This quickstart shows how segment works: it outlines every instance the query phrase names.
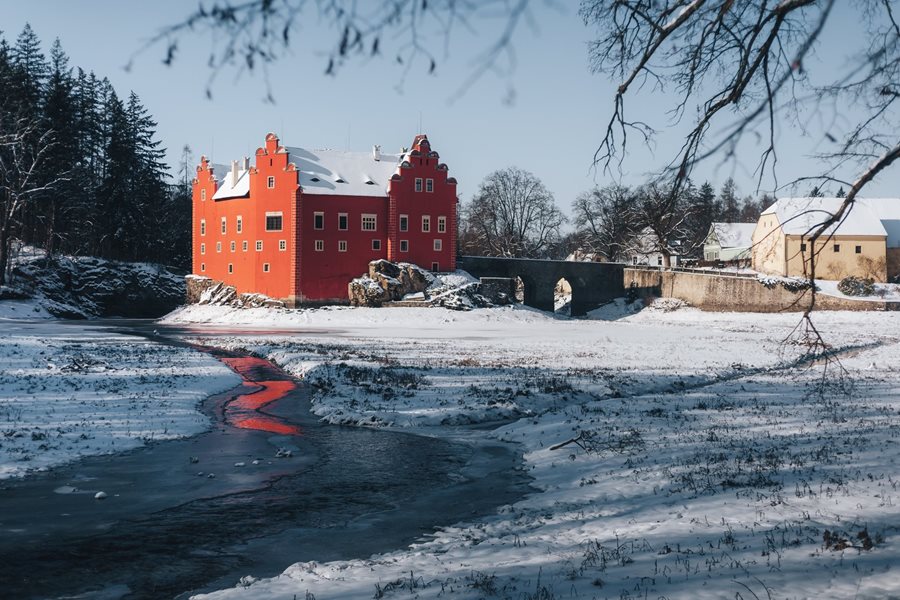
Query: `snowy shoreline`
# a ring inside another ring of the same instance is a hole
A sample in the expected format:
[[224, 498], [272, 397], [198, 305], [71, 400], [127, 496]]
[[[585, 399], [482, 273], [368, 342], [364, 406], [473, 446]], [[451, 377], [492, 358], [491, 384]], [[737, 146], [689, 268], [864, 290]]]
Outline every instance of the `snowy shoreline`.
[[[203, 341], [264, 356], [314, 385], [314, 412], [329, 423], [399, 427], [439, 437], [452, 426], [507, 418], [515, 421], [481, 435], [521, 445], [529, 474], [540, 491], [484, 520], [446, 527], [411, 548], [362, 560], [296, 564], [277, 577], [198, 598], [278, 598], [310, 592], [317, 598], [365, 598], [414, 593], [420, 598], [455, 597], [674, 597], [717, 598], [741, 594], [797, 598], [823, 595], [881, 597], [899, 593], [896, 486], [900, 476], [894, 460], [900, 397], [900, 317], [892, 313], [820, 313], [815, 323], [835, 350], [856, 348], [841, 359], [845, 375], [856, 383], [848, 397], [839, 378], [822, 379], [822, 366], [784, 369], [806, 349], [793, 333], [799, 316], [704, 313], [692, 309], [606, 314], [610, 321], [573, 321], [517, 307], [456, 313], [439, 309], [331, 309], [322, 311], [234, 310], [212, 307], [187, 307], [165, 318], [167, 324], [215, 323], [231, 333], [205, 337], [201, 327], [195, 334]], [[553, 451], [551, 447], [576, 437], [580, 440]]]

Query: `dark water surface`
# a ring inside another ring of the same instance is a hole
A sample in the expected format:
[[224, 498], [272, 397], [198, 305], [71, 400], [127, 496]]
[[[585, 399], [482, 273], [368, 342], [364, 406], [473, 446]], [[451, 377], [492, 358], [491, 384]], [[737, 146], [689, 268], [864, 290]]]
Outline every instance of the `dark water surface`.
[[[174, 598], [194, 592], [233, 586], [242, 575], [273, 576], [296, 561], [360, 558], [402, 547], [439, 526], [494, 513], [495, 507], [516, 501], [527, 491], [528, 479], [516, 468], [522, 460], [510, 447], [473, 437], [471, 442], [450, 441], [398, 432], [321, 425], [310, 413], [308, 389], [264, 360], [206, 349], [239, 372], [246, 381], [231, 391], [208, 398], [202, 408], [214, 421], [210, 432], [188, 439], [163, 442], [122, 454], [87, 458], [51, 471], [0, 483], [0, 598]], [[146, 331], [150, 325], [110, 322], [103, 324], [134, 332]], [[277, 449], [290, 450], [292, 457], [275, 458]], [[98, 490], [108, 494], [104, 501], [93, 498]]]

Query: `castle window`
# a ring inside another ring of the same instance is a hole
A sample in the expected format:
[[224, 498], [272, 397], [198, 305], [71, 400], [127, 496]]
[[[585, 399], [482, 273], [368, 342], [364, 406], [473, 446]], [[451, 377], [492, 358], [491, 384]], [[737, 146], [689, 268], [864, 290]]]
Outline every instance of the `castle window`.
[[377, 219], [376, 215], [372, 214], [362, 214], [362, 231], [375, 231], [377, 224]]
[[446, 217], [444, 216], [439, 216], [438, 218], [437, 225], [437, 229], [438, 233], [445, 233], [446, 231]]
[[324, 230], [324, 212], [314, 212], [314, 230]]
[[430, 232], [430, 217], [429, 215], [426, 215], [422, 216], [422, 232]]
[[409, 220], [408, 215], [399, 215], [399, 231], [404, 232], [408, 231], [408, 222]]
[[347, 250], [347, 241], [343, 240], [339, 240], [341, 241], [338, 241], [338, 251], [341, 252], [346, 252]]
[[242, 251], [246, 252], [248, 249], [248, 241], [244, 240], [242, 243]]
[[442, 240], [440, 239], [434, 239], [433, 242], [433, 250], [436, 251], [441, 251], [442, 249]]
[[200, 193], [201, 201], [205, 201], [207, 196], [207, 192], [206, 189], [201, 189]]
[[807, 249], [807, 247], [806, 243], [801, 243], [800, 246], [800, 250], [801, 252], [805, 252]]
[[200, 271], [203, 272], [205, 272], [205, 263], [201, 263], [200, 267]]
[[268, 176], [267, 179], [267, 188], [272, 189], [276, 188], [275, 187], [275, 177], [273, 176]]
[[286, 251], [287, 247], [287, 245], [286, 240], [279, 240], [279, 251]]
[[217, 242], [216, 245], [216, 251], [217, 253], [221, 253], [222, 249], [222, 244], [221, 242]]
[[233, 265], [234, 264], [230, 263], [228, 265], [228, 272], [229, 274], [233, 274]]
[[409, 250], [409, 244], [408, 240], [400, 240], [400, 252], [408, 252]]
[[425, 191], [429, 193], [433, 192], [433, 179], [429, 178], [425, 180]]
[[375, 251], [380, 251], [381, 249], [381, 240], [379, 239], [373, 239], [372, 242], [372, 250]]
[[439, 264], [438, 262], [433, 262], [431, 267], [431, 271], [434, 272], [439, 272], [440, 269]]
[[840, 252], [840, 244], [834, 244], [833, 249], [834, 252], [836, 253]]
[[242, 234], [242, 216], [238, 215], [236, 219], [236, 232], [240, 234], [241, 232]]
[[263, 249], [263, 242], [262, 240], [258, 240], [257, 239], [255, 249], [256, 247], [256, 251], [262, 251]]
[[227, 218], [225, 217], [221, 217], [221, 232], [222, 234], [226, 234], [227, 226]]
[[206, 248], [205, 243], [201, 243], [200, 246], [200, 252], [201, 254], [205, 254], [206, 252]]
[[263, 272], [267, 273], [270, 272], [270, 263], [264, 263], [263, 266]]
[[231, 241], [230, 244], [230, 250], [231, 252], [235, 252], [236, 250], [236, 243], [235, 241]]
[[283, 226], [283, 213], [279, 212], [266, 212], [266, 231], [281, 231]]
[[862, 252], [862, 248], [860, 245], [856, 245], [858, 246], [855, 246], [855, 253], [857, 254], [861, 254]]
[[348, 213], [339, 213], [338, 218], [339, 222], [338, 223], [338, 230], [348, 230]]
[[415, 181], [415, 191], [418, 192], [422, 192], [423, 188], [423, 179], [421, 178], [416, 178]]
[[324, 249], [324, 240], [315, 240], [315, 250], [320, 252], [325, 250]]
[[201, 237], [206, 235], [206, 223], [205, 219], [201, 219], [200, 224], [200, 233]]

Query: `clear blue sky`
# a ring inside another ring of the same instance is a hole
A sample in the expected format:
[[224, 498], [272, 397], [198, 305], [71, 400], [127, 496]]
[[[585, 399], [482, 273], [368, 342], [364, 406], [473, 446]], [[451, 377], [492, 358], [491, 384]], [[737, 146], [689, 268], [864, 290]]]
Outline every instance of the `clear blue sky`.
[[[155, 0], [151, 2], [41, 0], [5, 4], [2, 29], [10, 44], [28, 21], [47, 47], [58, 36], [74, 64], [108, 77], [122, 96], [133, 88], [159, 122], [159, 135], [174, 165], [184, 143], [221, 163], [253, 153], [269, 130], [278, 133], [286, 144], [314, 148], [368, 150], [375, 142], [390, 152], [409, 145], [420, 123], [458, 181], [461, 198], [468, 201], [485, 174], [513, 164], [535, 173], [555, 195], [558, 204], [568, 213], [574, 196], [596, 184], [611, 183], [612, 177], [592, 168], [592, 159], [608, 118], [615, 84], [588, 71], [587, 43], [591, 36], [576, 14], [577, 2], [536, 3], [531, 13], [536, 27], [522, 26], [514, 41], [516, 67], [511, 76], [486, 75], [457, 100], [452, 99], [473, 69], [473, 60], [496, 32], [496, 24], [482, 23], [475, 34], [461, 33], [434, 75], [427, 75], [424, 63], [413, 69], [399, 89], [403, 73], [388, 53], [380, 59], [354, 61], [333, 77], [323, 75], [325, 60], [321, 55], [336, 38], [308, 13], [309, 22], [299, 29], [291, 54], [272, 66], [272, 89], [277, 103], [266, 103], [262, 74], [220, 73], [210, 101], [204, 94], [211, 39], [199, 34], [184, 43], [172, 68], [161, 65], [164, 48], [151, 49], [138, 57], [130, 73], [123, 68], [131, 54], [160, 27], [178, 20], [197, 4], [178, 0]], [[805, 137], [786, 127], [779, 136], [790, 142], [779, 155], [779, 177], [782, 182], [809, 173], [816, 165], [804, 157], [823, 148], [820, 133]], [[633, 143], [621, 177], [625, 183], [638, 183], [644, 173], [663, 164], [678, 148], [680, 126], [660, 137], [653, 153]], [[756, 189], [751, 173], [759, 152], [749, 143], [737, 164], [699, 167], [694, 180], [710, 179], [717, 188], [726, 177], [733, 174], [743, 195]], [[648, 92], [629, 98], [628, 112], [663, 128], [666, 123], [659, 98]], [[900, 177], [893, 171], [868, 188], [867, 195], [900, 195]], [[858, 25], [835, 20], [844, 35]], [[435, 39], [436, 55], [443, 56], [442, 39]], [[513, 88], [514, 102], [505, 102]]]

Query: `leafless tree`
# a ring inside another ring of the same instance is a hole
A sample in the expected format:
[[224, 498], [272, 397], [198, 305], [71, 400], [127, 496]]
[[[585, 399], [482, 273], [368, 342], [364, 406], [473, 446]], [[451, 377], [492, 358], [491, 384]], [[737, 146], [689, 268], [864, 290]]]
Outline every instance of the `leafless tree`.
[[602, 254], [610, 261], [622, 261], [624, 251], [635, 233], [636, 197], [633, 190], [624, 185], [614, 184], [602, 188], [598, 187], [579, 195], [573, 203], [573, 210], [576, 230], [579, 234], [584, 250]]
[[468, 233], [466, 237], [470, 246], [464, 250], [491, 256], [543, 258], [558, 237], [565, 218], [555, 204], [553, 196], [535, 175], [515, 167], [492, 172], [483, 181], [465, 210], [464, 228]]
[[65, 178], [61, 176], [48, 180], [40, 180], [40, 170], [53, 144], [51, 130], [42, 131], [36, 124], [20, 120], [9, 126], [0, 125], [0, 284], [5, 284], [11, 251], [13, 229], [25, 206], [45, 193], [54, 189]]
[[504, 73], [516, 64], [511, 40], [524, 22], [535, 23], [528, 9], [533, 0], [376, 0], [361, 2], [354, 0], [219, 0], [200, 4], [197, 9], [157, 32], [129, 59], [128, 68], [132, 65], [136, 57], [150, 48], [164, 47], [164, 64], [175, 62], [182, 39], [200, 32], [209, 35], [212, 45], [207, 62], [210, 69], [206, 95], [211, 95], [215, 78], [223, 68], [234, 67], [238, 73], [260, 69], [265, 75], [268, 101], [274, 100], [268, 77], [269, 66], [284, 56], [304, 26], [329, 29], [334, 33], [334, 43], [324, 54], [322, 66], [325, 74], [334, 74], [351, 59], [387, 55], [402, 68], [401, 81], [414, 65], [423, 65], [428, 73], [434, 73], [440, 62], [447, 59], [452, 38], [461, 30], [474, 31], [480, 23], [491, 21], [499, 24], [499, 29], [474, 58], [472, 71], [460, 87], [459, 94], [487, 73]]
[[641, 254], [658, 253], [662, 255], [664, 267], [670, 267], [674, 247], [687, 238], [690, 234], [688, 226], [693, 209], [688, 193], [674, 193], [672, 188], [655, 182], [651, 182], [640, 187], [636, 192], [636, 200], [633, 215], [635, 233], [631, 238], [629, 252]]

